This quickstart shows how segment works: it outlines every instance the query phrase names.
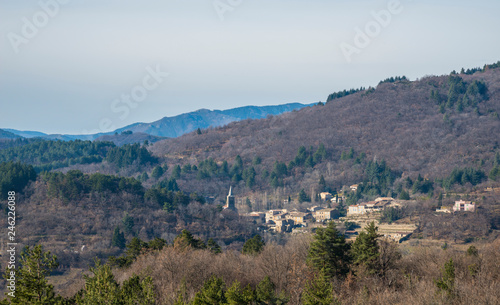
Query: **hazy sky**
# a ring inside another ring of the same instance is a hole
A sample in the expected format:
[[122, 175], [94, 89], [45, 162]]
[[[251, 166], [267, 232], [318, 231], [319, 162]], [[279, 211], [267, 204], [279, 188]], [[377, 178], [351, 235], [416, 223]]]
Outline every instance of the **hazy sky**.
[[247, 105], [265, 105], [298, 102], [306, 103], [324, 101], [329, 93], [347, 88], [376, 85], [381, 78], [404, 74], [412, 80], [427, 74], [446, 74], [455, 69], [480, 66], [500, 60], [500, 41], [498, 37], [500, 1], [444, 1], [392, 0], [386, 1], [300, 0], [119, 0], [58, 0], [24, 1], [0, 0], [0, 127], [56, 133], [83, 133], [106, 131], [140, 121], [147, 122], [201, 108], [224, 109]]

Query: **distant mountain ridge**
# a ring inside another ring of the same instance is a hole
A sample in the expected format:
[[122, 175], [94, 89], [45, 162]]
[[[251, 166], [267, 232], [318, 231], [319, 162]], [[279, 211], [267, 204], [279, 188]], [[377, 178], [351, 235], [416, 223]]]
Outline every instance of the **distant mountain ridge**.
[[216, 127], [225, 125], [235, 121], [239, 121], [247, 119], [258, 119], [265, 118], [269, 115], [278, 115], [287, 112], [300, 109], [309, 105], [297, 103], [286, 104], [273, 106], [247, 106], [224, 110], [215, 110], [201, 109], [193, 112], [187, 113], [172, 117], [165, 117], [157, 121], [150, 123], [136, 123], [116, 130], [116, 132], [128, 131], [137, 132], [141, 132], [156, 136], [174, 138], [190, 132], [194, 131], [198, 128], [203, 129], [210, 127]]
[[[225, 110], [213, 110], [203, 109], [170, 117], [165, 117], [159, 120], [149, 123], [136, 123], [123, 127], [111, 132], [86, 135], [54, 134], [47, 134], [36, 131], [23, 131], [12, 129], [3, 129], [4, 133], [0, 133], [0, 138], [13, 138], [18, 137], [31, 138], [38, 137], [51, 140], [60, 140], [67, 141], [79, 139], [84, 140], [109, 139], [102, 136], [111, 136], [116, 133], [120, 134], [125, 131], [131, 131], [134, 133], [140, 133], [156, 137], [165, 137], [174, 138], [193, 131], [199, 128], [204, 129], [211, 127], [215, 127], [222, 126], [235, 121], [239, 121], [247, 119], [258, 119], [265, 118], [270, 115], [277, 115], [306, 107], [313, 104], [289, 103], [288, 104], [265, 106], [246, 106]], [[148, 137], [127, 137], [129, 140], [134, 141], [139, 139], [143, 140]], [[125, 144], [124, 139], [120, 139], [120, 143]]]
[[11, 132], [7, 130], [0, 129], [0, 139], [12, 139], [21, 138], [21, 136], [17, 135], [16, 134]]

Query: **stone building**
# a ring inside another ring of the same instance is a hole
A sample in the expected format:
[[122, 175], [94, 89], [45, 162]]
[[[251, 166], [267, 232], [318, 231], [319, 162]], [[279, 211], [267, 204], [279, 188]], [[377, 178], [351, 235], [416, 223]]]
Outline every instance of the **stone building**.
[[236, 212], [237, 210], [235, 206], [235, 198], [232, 194], [232, 187], [230, 186], [229, 192], [226, 199], [226, 204], [224, 207], [224, 209], [228, 209]]

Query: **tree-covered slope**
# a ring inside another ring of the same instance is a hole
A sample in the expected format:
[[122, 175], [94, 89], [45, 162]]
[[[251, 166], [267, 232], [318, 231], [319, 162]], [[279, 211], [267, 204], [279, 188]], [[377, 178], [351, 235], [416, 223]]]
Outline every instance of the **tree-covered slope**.
[[0, 140], [5, 139], [12, 139], [21, 138], [21, 136], [15, 134], [8, 131], [7, 131], [0, 129]]
[[[500, 129], [500, 69], [491, 69], [470, 75], [466, 74], [424, 78], [410, 83], [406, 79], [382, 82], [377, 87], [334, 99], [324, 105], [309, 107], [270, 118], [232, 123], [224, 127], [203, 131], [202, 135], [193, 133], [174, 139], [157, 142], [152, 149], [155, 154], [175, 160], [181, 156], [185, 160], [199, 161], [211, 157], [217, 161], [232, 160], [238, 155], [247, 160], [251, 160], [258, 155], [264, 164], [270, 165], [276, 161], [288, 162], [294, 158], [300, 146], [317, 146], [323, 142], [333, 161], [340, 159], [341, 153], [352, 148], [356, 151], [366, 153], [368, 159], [385, 160], [392, 169], [409, 174], [420, 173], [428, 177], [437, 178], [447, 175], [456, 167], [492, 166], [491, 162], [498, 148]], [[483, 85], [485, 89], [475, 90]]]

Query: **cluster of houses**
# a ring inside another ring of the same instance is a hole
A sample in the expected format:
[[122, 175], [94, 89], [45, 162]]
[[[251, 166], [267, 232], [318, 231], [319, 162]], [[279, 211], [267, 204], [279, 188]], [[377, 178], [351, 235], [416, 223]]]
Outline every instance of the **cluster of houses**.
[[455, 204], [451, 207], [441, 207], [436, 209], [436, 212], [444, 213], [461, 212], [474, 212], [476, 208], [476, 206], [475, 202], [470, 201], [458, 200], [460, 201], [455, 201]]
[[[338, 203], [342, 201], [343, 197], [333, 196], [328, 192], [324, 192], [319, 194], [322, 201], [326, 202], [330, 201], [333, 208], [327, 208], [316, 206], [309, 208], [307, 212], [303, 212], [295, 210], [279, 209], [270, 210], [265, 212], [253, 212], [245, 214], [241, 214], [241, 216], [257, 224], [265, 225], [269, 229], [278, 232], [291, 232], [294, 228], [307, 226], [307, 222], [324, 222], [339, 217], [339, 212], [336, 207]], [[372, 201], [349, 206], [347, 212], [347, 216], [351, 216], [362, 215], [367, 213], [378, 212], [391, 207], [400, 208], [401, 204], [391, 197], [381, 197]]]
[[[257, 224], [264, 225], [270, 230], [278, 232], [292, 232], [292, 228], [307, 226], [307, 222], [315, 221], [320, 222], [331, 220], [339, 217], [338, 209], [334, 208], [324, 208], [319, 206], [315, 206], [304, 212], [302, 212], [295, 209], [291, 210], [283, 209], [275, 209], [264, 212], [253, 212], [239, 215]], [[342, 201], [342, 197], [334, 196], [330, 193], [324, 192], [320, 194], [320, 196], [322, 201], [336, 203]], [[226, 201], [225, 209], [236, 211], [235, 204], [235, 200], [232, 194], [232, 189], [230, 188]]]
[[278, 209], [271, 210], [264, 212], [253, 212], [240, 215], [256, 223], [266, 225], [271, 230], [278, 232], [291, 232], [293, 228], [307, 226], [307, 222], [314, 221], [320, 222], [338, 218], [338, 210], [333, 208], [323, 208], [315, 205], [306, 212], [301, 212], [296, 210]]
[[[323, 202], [330, 202], [329, 206], [333, 206], [333, 208], [314, 206], [306, 211], [299, 211], [295, 209], [291, 210], [285, 209], [275, 209], [264, 212], [253, 212], [239, 215], [254, 223], [267, 227], [267, 229], [277, 232], [292, 232], [293, 229], [299, 227], [306, 227], [308, 222], [325, 222], [339, 217], [338, 203], [342, 202], [344, 198], [341, 196], [334, 196], [330, 193], [326, 192], [321, 192], [320, 197]], [[381, 211], [387, 208], [392, 207], [398, 208], [402, 205], [391, 197], [381, 197], [372, 201], [353, 205], [348, 207], [347, 215], [352, 216]], [[237, 212], [235, 205], [235, 199], [230, 188], [224, 208]]]
[[372, 201], [371, 201], [349, 206], [347, 213], [348, 216], [361, 215], [368, 213], [377, 212], [383, 211], [384, 209], [392, 207], [396, 208], [400, 208], [401, 204], [397, 202], [397, 201], [390, 197], [380, 197]]
[[329, 201], [333, 203], [338, 203], [342, 202], [345, 198], [342, 196], [338, 196], [340, 195], [333, 196], [331, 193], [327, 192], [322, 192], [318, 195], [320, 195], [321, 200], [326, 202]]

